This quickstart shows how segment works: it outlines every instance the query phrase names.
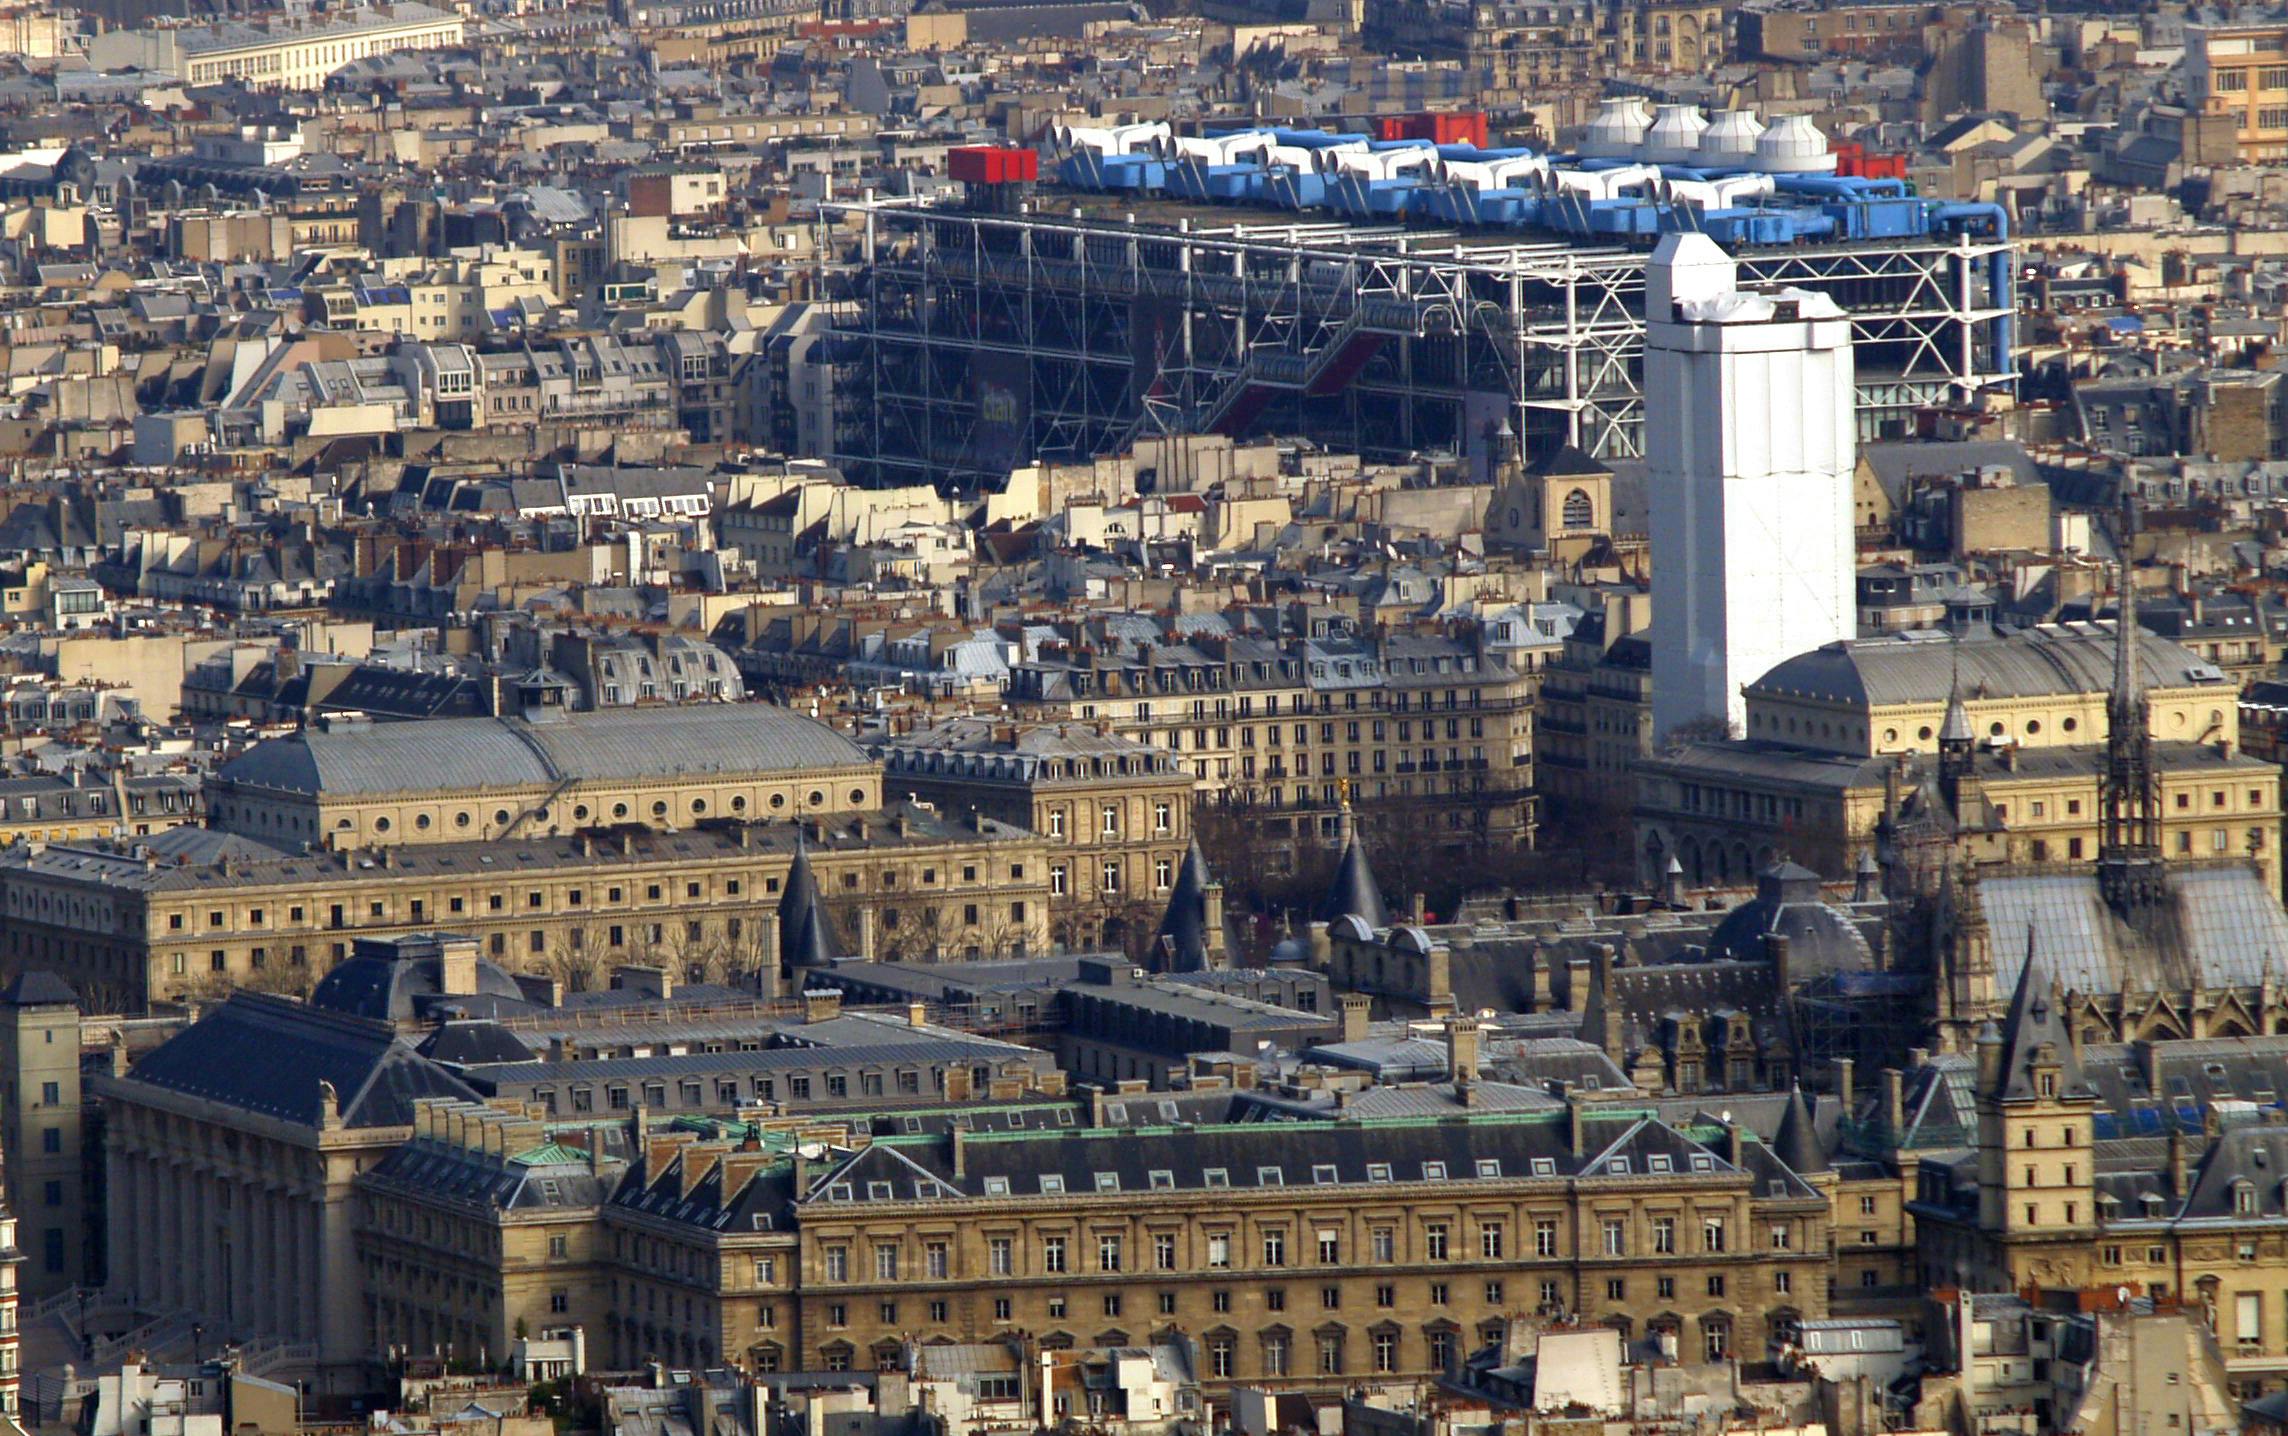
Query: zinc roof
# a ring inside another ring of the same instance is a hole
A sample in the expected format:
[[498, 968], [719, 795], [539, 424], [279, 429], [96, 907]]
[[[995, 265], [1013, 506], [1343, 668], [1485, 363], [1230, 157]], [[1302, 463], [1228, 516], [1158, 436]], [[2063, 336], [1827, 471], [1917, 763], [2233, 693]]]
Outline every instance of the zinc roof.
[[[1809, 698], [1855, 705], [1879, 706], [1941, 702], [1949, 692], [1959, 661], [1961, 689], [1967, 699], [2025, 697], [2106, 692], [2112, 684], [2114, 624], [2109, 620], [2044, 625], [1998, 637], [1948, 641], [1927, 636], [1897, 635], [1830, 644], [1785, 660], [1745, 687], [1753, 695]], [[2212, 664], [2170, 640], [2143, 631], [2139, 643], [2139, 662], [2146, 685], [2164, 689], [2207, 686], [2229, 693], [2228, 679]]]
[[258, 745], [220, 769], [219, 778], [246, 786], [329, 795], [476, 790], [587, 781], [614, 781], [697, 774], [726, 774], [866, 766], [870, 762], [854, 744], [828, 727], [774, 704], [752, 703], [607, 710], [538, 724], [510, 716], [377, 724], [339, 724], [312, 728]]

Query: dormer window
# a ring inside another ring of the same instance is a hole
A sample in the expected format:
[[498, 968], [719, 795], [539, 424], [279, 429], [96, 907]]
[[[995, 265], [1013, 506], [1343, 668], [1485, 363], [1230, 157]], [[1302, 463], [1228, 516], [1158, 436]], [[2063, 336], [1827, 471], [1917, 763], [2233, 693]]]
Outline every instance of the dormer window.
[[2045, 1099], [2050, 1099], [2056, 1097], [2056, 1073], [2048, 1071], [2043, 1071], [2037, 1075], [2037, 1086], [2040, 1096]]
[[2249, 1216], [2256, 1212], [2256, 1192], [2252, 1183], [2240, 1182], [2234, 1184], [2234, 1208], [2236, 1215]]

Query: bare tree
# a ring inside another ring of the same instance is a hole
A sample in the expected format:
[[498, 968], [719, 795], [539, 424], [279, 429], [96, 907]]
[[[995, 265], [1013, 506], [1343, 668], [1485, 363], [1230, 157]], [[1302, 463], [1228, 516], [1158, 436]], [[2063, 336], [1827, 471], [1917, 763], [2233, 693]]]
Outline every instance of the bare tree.
[[317, 979], [306, 962], [265, 961], [251, 969], [237, 985], [241, 990], [307, 999], [315, 985]]
[[585, 992], [597, 986], [607, 934], [603, 924], [596, 919], [564, 925], [556, 931], [542, 960], [534, 965], [544, 974], [560, 982], [567, 992]]

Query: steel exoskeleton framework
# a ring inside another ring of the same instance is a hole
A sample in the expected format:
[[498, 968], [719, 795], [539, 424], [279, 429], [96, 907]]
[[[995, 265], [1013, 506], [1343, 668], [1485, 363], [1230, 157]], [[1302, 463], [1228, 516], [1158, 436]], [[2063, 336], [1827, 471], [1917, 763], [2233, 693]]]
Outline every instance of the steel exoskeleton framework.
[[[1476, 453], [1507, 422], [1533, 455], [1567, 441], [1608, 459], [1639, 453], [1644, 251], [1556, 242], [1486, 243], [1449, 233], [1326, 221], [1235, 222], [1220, 214], [1113, 214], [998, 212], [870, 200], [837, 206], [861, 227], [862, 299], [849, 325], [858, 355], [838, 385], [844, 467], [877, 481], [998, 482], [1013, 465], [1121, 452], [1137, 438], [1163, 432], [1281, 432], [1380, 459], [1425, 452]], [[1853, 315], [1862, 436], [1918, 407], [2009, 381], [2008, 241], [1959, 236], [1751, 250], [1738, 253], [1744, 281], [1827, 291]]]

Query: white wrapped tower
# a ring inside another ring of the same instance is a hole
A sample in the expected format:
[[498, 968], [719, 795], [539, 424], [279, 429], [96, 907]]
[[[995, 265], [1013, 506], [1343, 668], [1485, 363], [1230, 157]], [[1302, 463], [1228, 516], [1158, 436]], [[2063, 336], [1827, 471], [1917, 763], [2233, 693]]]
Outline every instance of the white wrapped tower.
[[1855, 453], [1853, 356], [1850, 323], [1830, 297], [1807, 291], [1741, 292], [1732, 258], [1703, 233], [1675, 233], [1663, 238], [1648, 268], [1644, 395], [1653, 563], [1653, 694], [1656, 735], [1664, 737], [1683, 724], [1716, 717], [1740, 732], [1745, 717], [1741, 688], [1787, 657], [1856, 635], [1853, 484]]

